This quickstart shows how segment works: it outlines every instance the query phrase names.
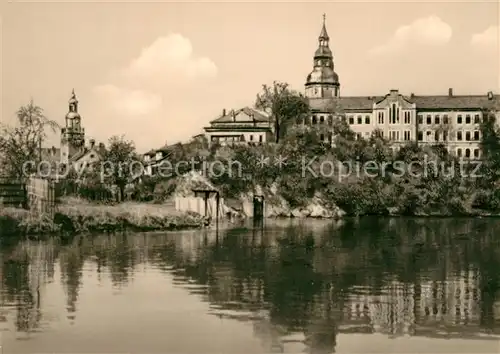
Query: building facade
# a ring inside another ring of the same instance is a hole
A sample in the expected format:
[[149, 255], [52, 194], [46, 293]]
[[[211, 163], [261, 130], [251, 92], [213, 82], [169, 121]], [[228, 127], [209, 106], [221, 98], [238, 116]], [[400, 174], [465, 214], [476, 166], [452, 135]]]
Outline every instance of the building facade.
[[[307, 77], [305, 85], [305, 94], [308, 99], [312, 113], [307, 119], [296, 121], [299, 125], [314, 126], [329, 125], [340, 116], [346, 117], [349, 127], [361, 138], [367, 138], [376, 130], [392, 142], [395, 148], [415, 140], [424, 144], [445, 143], [450, 153], [467, 158], [480, 158], [480, 146], [481, 136], [480, 125], [489, 115], [484, 112], [493, 112], [498, 122], [500, 110], [500, 96], [491, 92], [475, 95], [455, 95], [450, 87], [448, 94], [429, 96], [411, 94], [407, 97], [395, 89], [384, 95], [374, 96], [341, 96], [339, 76], [335, 71], [333, 54], [329, 46], [329, 39], [324, 18], [322, 27], [318, 40], [318, 46], [313, 59], [313, 70]], [[332, 134], [322, 134], [321, 139], [326, 141], [332, 138]]]
[[265, 112], [249, 107], [245, 107], [237, 110], [232, 110], [228, 112], [224, 109], [219, 117], [210, 122], [210, 126], [204, 128], [206, 137], [209, 143], [218, 143], [222, 145], [231, 145], [237, 143], [245, 143], [251, 145], [255, 145], [273, 141], [274, 137], [274, 124], [270, 115]]

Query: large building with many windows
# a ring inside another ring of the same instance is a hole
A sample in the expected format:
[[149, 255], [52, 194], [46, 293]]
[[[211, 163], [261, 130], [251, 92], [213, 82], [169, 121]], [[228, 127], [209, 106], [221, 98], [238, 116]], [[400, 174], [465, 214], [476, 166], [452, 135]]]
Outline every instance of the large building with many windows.
[[[374, 96], [342, 96], [339, 76], [335, 71], [333, 54], [329, 46], [330, 40], [323, 17], [323, 25], [318, 40], [318, 48], [314, 55], [313, 70], [307, 77], [305, 85], [305, 95], [309, 99], [312, 115], [304, 120], [298, 120], [297, 124], [317, 126], [332, 124], [333, 120], [340, 114], [346, 117], [351, 128], [360, 137], [369, 137], [375, 130], [379, 130], [384, 137], [391, 140], [396, 148], [411, 141], [418, 141], [425, 144], [445, 143], [450, 152], [463, 157], [480, 158], [479, 143], [481, 139], [480, 124], [486, 116], [485, 112], [493, 112], [498, 120], [500, 116], [500, 96], [490, 92], [474, 95], [455, 95], [451, 87], [445, 95], [404, 95], [395, 89], [384, 95]], [[321, 138], [326, 141], [332, 138], [332, 134], [322, 134]]]

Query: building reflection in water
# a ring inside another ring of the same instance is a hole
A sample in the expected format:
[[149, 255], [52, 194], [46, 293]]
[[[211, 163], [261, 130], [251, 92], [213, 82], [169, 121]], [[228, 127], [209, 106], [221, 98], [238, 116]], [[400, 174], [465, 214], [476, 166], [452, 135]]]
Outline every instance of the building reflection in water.
[[[380, 333], [390, 336], [476, 337], [481, 333], [500, 333], [500, 280], [498, 270], [500, 265], [499, 226], [487, 220], [362, 220], [337, 224], [329, 222], [306, 223], [286, 221], [279, 225], [266, 221], [265, 228], [251, 226], [215, 232], [209, 230], [166, 234], [106, 235], [89, 238], [76, 238], [66, 245], [49, 242], [26, 242], [2, 249], [0, 322], [11, 322], [18, 332], [30, 333], [51, 320], [43, 318], [44, 287], [54, 280], [56, 263], [60, 270], [59, 282], [67, 296], [67, 321], [78, 321], [78, 298], [84, 271], [95, 272], [100, 283], [104, 274], [109, 275], [113, 288], [123, 287], [141, 271], [157, 270], [174, 276], [174, 285], [183, 287], [210, 304], [212, 313], [224, 318], [253, 322], [254, 333], [268, 352], [284, 352], [288, 345], [300, 343], [306, 352], [321, 354], [334, 353], [340, 333]], [[460, 233], [469, 237], [456, 238]]]

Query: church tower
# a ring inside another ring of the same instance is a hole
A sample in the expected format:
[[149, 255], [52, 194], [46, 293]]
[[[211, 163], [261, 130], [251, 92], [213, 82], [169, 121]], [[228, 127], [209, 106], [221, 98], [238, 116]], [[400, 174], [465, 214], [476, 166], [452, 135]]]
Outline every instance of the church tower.
[[65, 119], [65, 126], [61, 130], [61, 163], [68, 163], [72, 156], [81, 151], [84, 147], [85, 139], [84, 130], [81, 126], [81, 117], [78, 111], [78, 100], [73, 89], [72, 95], [69, 101], [69, 109]]
[[332, 52], [329, 47], [329, 37], [326, 28], [326, 16], [324, 13], [323, 18], [323, 24], [321, 32], [318, 39], [319, 43], [318, 48], [314, 55], [313, 70], [307, 77], [305, 88], [305, 95], [309, 98], [326, 98], [339, 97], [340, 93], [340, 88], [339, 77], [335, 72]]

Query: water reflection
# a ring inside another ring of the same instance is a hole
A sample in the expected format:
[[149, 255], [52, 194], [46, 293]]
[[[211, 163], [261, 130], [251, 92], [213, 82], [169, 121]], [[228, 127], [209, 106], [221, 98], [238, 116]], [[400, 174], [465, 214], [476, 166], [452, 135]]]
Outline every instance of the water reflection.
[[[53, 327], [58, 323], [78, 324], [79, 292], [95, 292], [86, 277], [95, 278], [95, 284], [127, 295], [126, 289], [129, 284], [149, 272], [162, 272], [172, 277], [171, 285], [183, 288], [210, 305], [210, 313], [220, 318], [252, 323], [253, 333], [267, 352], [285, 352], [290, 345], [299, 345], [307, 353], [334, 353], [339, 342], [338, 334], [377, 333], [393, 338], [404, 336], [444, 338], [479, 338], [483, 334], [500, 333], [500, 251], [499, 224], [494, 220], [475, 220], [363, 219], [339, 223], [323, 222], [284, 222], [258, 227], [240, 228], [216, 232], [204, 231], [163, 234], [108, 235], [92, 237], [78, 237], [65, 245], [54, 242], [25, 242], [1, 248], [0, 322], [6, 330], [25, 335]], [[52, 284], [60, 288], [66, 298], [64, 315], [53, 305], [44, 305], [44, 291]], [[96, 297], [96, 306], [107, 307], [112, 305]], [[175, 310], [177, 303], [165, 302], [161, 305]], [[154, 289], [143, 289], [147, 296], [155, 297]], [[130, 306], [126, 309], [133, 315], [137, 306]], [[128, 331], [141, 331], [131, 323]]]

